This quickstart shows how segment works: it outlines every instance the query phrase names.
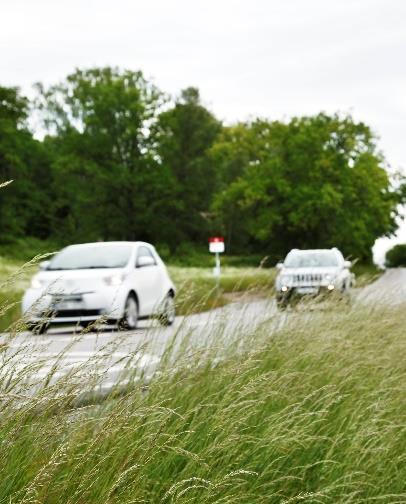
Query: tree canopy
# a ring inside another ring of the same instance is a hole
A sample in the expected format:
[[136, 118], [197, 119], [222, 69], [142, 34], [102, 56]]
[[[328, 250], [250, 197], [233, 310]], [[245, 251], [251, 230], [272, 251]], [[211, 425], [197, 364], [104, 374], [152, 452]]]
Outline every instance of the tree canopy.
[[216, 195], [214, 206], [222, 217], [230, 244], [260, 246], [282, 255], [292, 247], [311, 248], [338, 246], [346, 255], [366, 259], [370, 257], [372, 245], [378, 236], [393, 233], [396, 228], [397, 205], [402, 201], [401, 191], [392, 188], [382, 155], [377, 150], [374, 138], [369, 127], [362, 123], [355, 123], [350, 117], [330, 116], [320, 114], [314, 117], [295, 118], [287, 123], [260, 121], [231, 128], [213, 152], [222, 171], [238, 175], [231, 183]]
[[12, 241], [16, 238], [30, 234], [45, 239], [51, 232], [51, 220], [47, 208], [49, 204], [50, 196], [47, 186], [49, 181], [50, 161], [42, 143], [35, 140], [27, 126], [27, 120], [29, 113], [29, 103], [27, 99], [21, 96], [17, 89], [0, 87], [0, 182], [13, 181], [10, 185], [2, 189], [0, 193], [0, 237], [3, 243]]
[[[0, 242], [26, 235], [57, 240], [62, 243], [103, 239], [144, 239], [176, 249], [179, 243], [204, 244], [210, 234], [224, 233], [230, 253], [257, 252], [278, 257], [293, 247], [340, 247], [347, 256], [369, 259], [372, 245], [377, 237], [395, 232], [399, 205], [406, 199], [404, 179], [392, 180], [370, 127], [347, 116], [321, 114], [310, 117], [298, 117], [285, 122], [260, 119], [225, 127], [202, 102], [197, 88], [185, 88], [173, 101], [140, 73], [110, 67], [75, 71], [60, 83], [49, 87], [37, 85], [37, 99], [31, 102], [14, 88], [0, 88], [0, 181], [14, 179], [13, 183], [0, 192]], [[46, 134], [41, 141], [35, 139], [28, 126], [31, 113], [40, 114]]]
[[177, 241], [186, 240], [197, 241], [206, 239], [209, 227], [205, 214], [209, 209], [218, 184], [216, 167], [208, 157], [208, 151], [213, 145], [221, 129], [221, 123], [201, 103], [198, 89], [188, 88], [182, 91], [174, 106], [160, 114], [157, 129], [158, 152], [163, 166], [167, 167], [174, 176], [176, 183], [176, 199], [179, 203], [176, 213], [173, 217], [173, 232], [177, 237]]
[[54, 187], [58, 196], [55, 206], [55, 212], [61, 233], [65, 233], [68, 223], [70, 235], [80, 240], [103, 239], [137, 239], [154, 240], [160, 232], [163, 242], [171, 238], [168, 230], [167, 213], [177, 203], [173, 197], [174, 178], [167, 168], [158, 162], [152, 128], [164, 99], [162, 93], [154, 86], [146, 81], [140, 72], [121, 71], [116, 69], [105, 68], [83, 71], [79, 70], [67, 77], [66, 82], [48, 89], [40, 88], [40, 106], [50, 134], [44, 141], [53, 153], [55, 182]]

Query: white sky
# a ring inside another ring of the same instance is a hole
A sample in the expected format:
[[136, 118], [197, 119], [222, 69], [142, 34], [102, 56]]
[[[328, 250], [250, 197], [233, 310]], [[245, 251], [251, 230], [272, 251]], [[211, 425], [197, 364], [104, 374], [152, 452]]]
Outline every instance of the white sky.
[[[403, 138], [406, 133], [406, 0], [396, 0], [175, 0], [0, 0], [0, 85], [18, 85], [28, 94], [32, 83], [39, 81], [49, 84], [62, 79], [76, 67], [112, 65], [141, 70], [163, 90], [173, 94], [190, 85], [199, 87], [204, 102], [216, 115], [227, 122], [258, 116], [281, 119], [296, 115], [341, 111], [352, 113], [356, 119], [366, 121], [380, 137], [379, 145], [392, 167], [406, 169], [406, 155]], [[388, 243], [384, 240], [377, 245], [377, 260], [381, 257]], [[406, 224], [402, 229], [399, 240], [406, 241]]]

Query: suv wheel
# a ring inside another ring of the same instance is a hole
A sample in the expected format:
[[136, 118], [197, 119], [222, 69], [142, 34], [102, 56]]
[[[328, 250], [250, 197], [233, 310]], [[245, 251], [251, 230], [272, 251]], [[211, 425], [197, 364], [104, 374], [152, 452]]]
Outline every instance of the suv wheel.
[[278, 310], [283, 311], [284, 311], [288, 308], [288, 304], [289, 304], [287, 300], [283, 299], [278, 299], [277, 298], [276, 303]]

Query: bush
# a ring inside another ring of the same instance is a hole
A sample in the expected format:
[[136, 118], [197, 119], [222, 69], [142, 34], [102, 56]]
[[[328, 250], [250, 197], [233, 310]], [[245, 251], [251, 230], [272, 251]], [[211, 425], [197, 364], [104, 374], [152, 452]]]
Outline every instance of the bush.
[[26, 262], [31, 260], [35, 256], [41, 254], [58, 251], [61, 247], [61, 245], [49, 240], [42, 240], [34, 237], [26, 236], [28, 237], [17, 239], [8, 243], [0, 243], [0, 256], [10, 258], [14, 260]]
[[387, 267], [406, 267], [406, 244], [399, 244], [396, 245], [386, 253], [386, 258], [385, 263]]

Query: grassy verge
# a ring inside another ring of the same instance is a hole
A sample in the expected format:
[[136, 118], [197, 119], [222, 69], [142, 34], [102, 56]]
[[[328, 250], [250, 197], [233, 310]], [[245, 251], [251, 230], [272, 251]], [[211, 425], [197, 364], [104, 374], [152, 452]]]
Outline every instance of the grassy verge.
[[21, 307], [20, 305], [24, 290], [28, 286], [31, 277], [37, 269], [36, 266], [20, 260], [10, 259], [6, 257], [0, 257], [0, 331], [3, 331], [9, 327], [11, 323], [19, 319], [21, 315]]
[[[221, 280], [219, 289], [216, 288], [216, 282], [212, 273], [212, 268], [199, 268], [172, 266], [168, 268], [172, 278], [178, 290], [177, 303], [178, 313], [184, 315], [208, 310], [214, 308], [223, 306], [233, 301], [239, 293], [244, 293], [248, 296], [259, 295], [263, 296], [272, 293], [274, 277], [274, 270], [249, 267], [244, 268], [236, 267], [223, 267]], [[0, 320], [0, 331], [6, 330], [9, 325], [20, 317], [20, 302], [25, 288], [28, 287], [30, 278], [35, 272], [35, 267], [23, 269], [24, 262], [0, 257], [0, 283], [5, 283], [10, 277], [17, 276], [14, 280], [7, 284], [0, 294], [0, 311], [6, 307], [9, 303], [13, 303]]]
[[356, 283], [357, 287], [364, 287], [369, 284], [378, 279], [382, 275], [384, 271], [373, 264], [367, 264], [357, 263], [351, 268], [356, 277]]
[[[401, 307], [396, 310], [359, 308], [353, 311], [315, 312], [280, 317], [253, 331], [234, 335], [234, 342], [223, 348], [221, 328], [216, 335], [217, 348], [200, 355], [189, 342], [176, 357], [177, 371], [164, 365], [147, 388], [139, 386], [122, 397], [73, 411], [71, 407], [75, 391], [72, 377], [58, 386], [47, 386], [36, 396], [21, 403], [16, 370], [12, 381], [2, 374], [1, 387], [2, 413], [0, 417], [0, 503], [196, 503], [327, 503], [406, 502], [406, 450], [406, 342], [404, 336], [406, 310]], [[89, 380], [85, 372], [81, 381], [74, 380], [78, 388]], [[208, 326], [209, 333], [217, 330]]]
[[[269, 296], [273, 294], [273, 286], [276, 273], [275, 269], [250, 266], [261, 262], [260, 258], [255, 256], [245, 258], [224, 256], [220, 288], [216, 288], [216, 282], [212, 273], [212, 266], [199, 267], [172, 265], [168, 268], [172, 278], [178, 289], [177, 306], [179, 315], [187, 315], [221, 307], [244, 296], [247, 299], [260, 296]], [[18, 320], [20, 313], [20, 302], [25, 288], [29, 286], [29, 279], [34, 273], [35, 267], [23, 268], [26, 261], [31, 259], [33, 251], [38, 254], [46, 252], [46, 244], [37, 240], [32, 243], [22, 242], [18, 254], [16, 244], [11, 248], [16, 257], [11, 259], [6, 255], [0, 257], [0, 284], [7, 282], [10, 277], [16, 276], [13, 281], [9, 282], [0, 289], [0, 313], [5, 312], [0, 321], [0, 331], [6, 330], [12, 322]], [[377, 279], [382, 272], [372, 265], [363, 265], [356, 264], [353, 270], [356, 275], [358, 287], [363, 287]], [[193, 256], [191, 260], [192, 264], [198, 263], [199, 256]], [[8, 249], [2, 246], [0, 253], [7, 253]], [[214, 257], [209, 256], [211, 263]], [[182, 262], [189, 262], [183, 258]], [[31, 244], [31, 256], [29, 251]], [[233, 266], [235, 262], [238, 266]], [[245, 264], [249, 266], [240, 266]]]
[[246, 300], [255, 296], [266, 296], [272, 294], [275, 275], [275, 270], [271, 269], [231, 267], [223, 267], [218, 289], [211, 268], [188, 268], [172, 266], [168, 269], [171, 276], [178, 289], [177, 298], [178, 314], [185, 314], [195, 313], [223, 306], [239, 298], [242, 293]]
[[[273, 287], [276, 271], [272, 268], [262, 268], [250, 266], [232, 266], [234, 259], [238, 264], [258, 262], [259, 258], [229, 258], [225, 257], [219, 290], [216, 286], [216, 282], [212, 273], [212, 267], [195, 267], [171, 265], [169, 269], [172, 278], [178, 290], [177, 301], [178, 314], [185, 315], [204, 311], [223, 306], [240, 298], [243, 293], [246, 300], [260, 296], [265, 297], [273, 294]], [[0, 321], [0, 331], [6, 330], [12, 322], [18, 320], [20, 313], [20, 302], [24, 290], [29, 284], [30, 276], [34, 273], [35, 267], [22, 270], [13, 281], [0, 290], [0, 312], [10, 301], [14, 304], [7, 311]], [[0, 283], [5, 282], [9, 277], [17, 274], [24, 265], [23, 259], [10, 259], [6, 257], [0, 257]], [[381, 273], [375, 266], [356, 265], [354, 271], [357, 277], [357, 286], [362, 287], [379, 277]], [[22, 248], [21, 253], [24, 259], [28, 251]]]

